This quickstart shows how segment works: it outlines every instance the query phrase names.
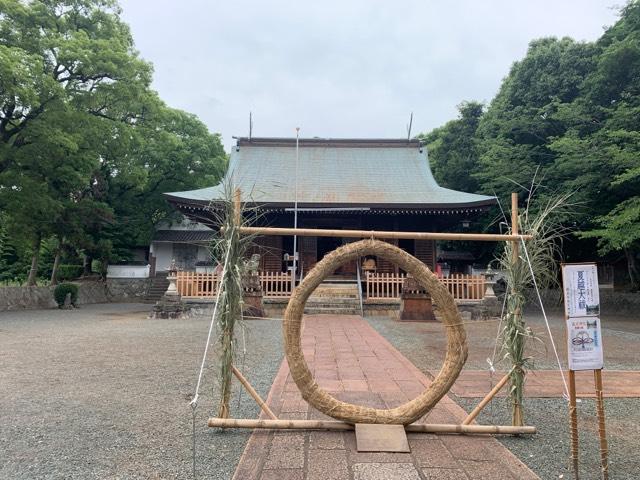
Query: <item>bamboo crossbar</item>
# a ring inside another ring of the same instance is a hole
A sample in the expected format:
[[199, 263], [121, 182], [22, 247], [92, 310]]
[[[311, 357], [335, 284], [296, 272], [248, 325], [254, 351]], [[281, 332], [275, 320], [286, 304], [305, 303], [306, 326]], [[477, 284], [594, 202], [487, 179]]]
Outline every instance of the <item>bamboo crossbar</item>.
[[276, 416], [248, 381], [237, 368], [233, 365], [231, 365], [232, 371], [240, 383], [244, 386], [247, 391], [256, 402], [263, 412], [273, 420], [277, 420]]
[[[215, 417], [208, 420], [208, 426], [214, 428], [232, 428], [291, 429], [295, 430], [304, 429], [337, 430], [354, 430], [355, 426], [353, 424], [332, 420], [292, 420], [282, 419], [278, 420], [256, 419], [228, 419]], [[520, 426], [468, 425], [446, 424], [411, 424], [405, 426], [406, 432], [436, 433], [481, 434], [536, 434], [536, 426]]]
[[414, 232], [382, 231], [319, 229], [293, 228], [265, 227], [241, 227], [239, 230], [241, 234], [250, 235], [302, 236], [348, 238], [402, 239], [429, 240], [472, 241], [507, 241], [518, 242], [533, 239], [532, 235], [491, 234], [471, 233]]
[[465, 419], [462, 423], [464, 425], [469, 425], [479, 414], [484, 408], [495, 396], [504, 386], [508, 381], [510, 377], [510, 373], [509, 371], [494, 387], [482, 400], [472, 411]]

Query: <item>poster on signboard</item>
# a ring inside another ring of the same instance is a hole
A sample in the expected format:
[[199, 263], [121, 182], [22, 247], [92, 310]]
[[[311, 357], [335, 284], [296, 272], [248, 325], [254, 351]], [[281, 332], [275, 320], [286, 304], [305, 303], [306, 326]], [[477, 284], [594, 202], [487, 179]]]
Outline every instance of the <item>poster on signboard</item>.
[[567, 319], [567, 332], [569, 369], [574, 370], [594, 370], [603, 368], [603, 349], [599, 317], [579, 317]]
[[600, 316], [600, 305], [597, 268], [596, 264], [566, 264], [562, 266], [562, 271], [565, 306], [565, 312], [568, 318], [587, 316]]

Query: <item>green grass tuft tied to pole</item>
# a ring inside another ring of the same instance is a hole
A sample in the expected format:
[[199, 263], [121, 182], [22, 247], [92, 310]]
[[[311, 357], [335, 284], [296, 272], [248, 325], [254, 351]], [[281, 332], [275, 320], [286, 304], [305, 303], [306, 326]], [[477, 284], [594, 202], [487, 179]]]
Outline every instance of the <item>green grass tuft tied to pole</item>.
[[218, 304], [217, 309], [216, 328], [217, 332], [216, 349], [219, 359], [220, 398], [218, 412], [218, 418], [228, 418], [230, 405], [235, 347], [236, 342], [235, 333], [235, 327], [242, 321], [243, 301], [243, 280], [245, 273], [245, 265], [244, 261], [253, 242], [254, 236], [240, 235], [240, 228], [245, 226], [240, 193], [230, 182], [225, 185], [225, 193], [223, 201], [218, 201], [212, 210], [216, 223], [222, 227], [219, 231], [219, 235], [212, 241], [211, 248], [213, 259], [222, 270], [222, 276], [217, 300]]
[[569, 195], [561, 195], [547, 201], [539, 207], [534, 203], [535, 184], [530, 191], [525, 210], [518, 212], [517, 194], [512, 195], [512, 223], [511, 234], [522, 234], [527, 235], [522, 241], [523, 253], [518, 242], [506, 242], [504, 251], [498, 258], [499, 269], [504, 270], [507, 284], [505, 309], [502, 320], [503, 326], [500, 335], [501, 358], [511, 363], [509, 396], [512, 407], [512, 426], [524, 426], [524, 411], [523, 402], [526, 371], [533, 367], [533, 359], [527, 355], [527, 347], [530, 341], [535, 339], [533, 332], [526, 324], [523, 313], [526, 305], [526, 291], [534, 287], [547, 288], [558, 284], [558, 266], [561, 255], [562, 239], [570, 232], [561, 222], [567, 212]]

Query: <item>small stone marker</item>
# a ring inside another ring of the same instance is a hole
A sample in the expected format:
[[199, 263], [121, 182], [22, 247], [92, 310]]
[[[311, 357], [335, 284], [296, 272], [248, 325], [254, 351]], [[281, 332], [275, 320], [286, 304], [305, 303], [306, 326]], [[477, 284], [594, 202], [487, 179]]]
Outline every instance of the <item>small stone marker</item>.
[[410, 449], [405, 430], [403, 425], [379, 424], [356, 424], [355, 429], [357, 452], [392, 452], [409, 453]]

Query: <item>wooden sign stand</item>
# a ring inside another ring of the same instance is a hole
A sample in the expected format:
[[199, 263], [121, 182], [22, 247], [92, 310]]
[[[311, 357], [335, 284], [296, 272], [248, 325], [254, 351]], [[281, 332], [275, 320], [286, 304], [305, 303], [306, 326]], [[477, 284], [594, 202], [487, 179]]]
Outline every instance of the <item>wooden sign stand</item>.
[[[608, 471], [608, 444], [606, 436], [604, 405], [604, 397], [602, 375], [602, 368], [593, 369], [596, 400], [596, 407], [597, 413], [600, 450], [601, 472], [603, 480], [608, 480], [609, 476]], [[571, 451], [570, 458], [575, 480], [579, 480], [579, 449], [578, 430], [577, 407], [576, 379], [575, 370], [570, 368], [568, 373], [569, 381], [569, 404], [571, 447]], [[563, 264], [563, 291], [565, 299], [565, 309], [564, 316], [567, 336], [569, 339], [569, 332], [570, 308], [567, 303], [573, 299], [567, 297], [567, 284], [564, 273], [564, 269], [567, 264]], [[598, 284], [596, 280], [594, 288], [598, 288]], [[568, 350], [568, 356], [573, 355]]]
[[[602, 369], [593, 370], [595, 387], [600, 447], [601, 470], [603, 480], [608, 480], [608, 444], [606, 436], [602, 374]], [[571, 461], [575, 479], [579, 480], [579, 464], [578, 453], [579, 449], [578, 438], [577, 405], [575, 374], [575, 370], [569, 370], [569, 402], [571, 445]]]

